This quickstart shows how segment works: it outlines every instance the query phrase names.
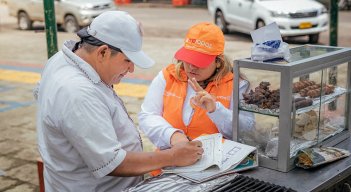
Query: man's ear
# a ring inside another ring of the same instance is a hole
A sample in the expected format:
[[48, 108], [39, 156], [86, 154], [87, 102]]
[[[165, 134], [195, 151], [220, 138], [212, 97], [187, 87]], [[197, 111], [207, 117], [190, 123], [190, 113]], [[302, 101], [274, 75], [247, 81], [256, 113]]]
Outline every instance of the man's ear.
[[111, 54], [111, 51], [110, 51], [108, 46], [106, 45], [102, 45], [97, 48], [97, 52], [99, 60], [103, 60], [104, 59], [109, 55]]

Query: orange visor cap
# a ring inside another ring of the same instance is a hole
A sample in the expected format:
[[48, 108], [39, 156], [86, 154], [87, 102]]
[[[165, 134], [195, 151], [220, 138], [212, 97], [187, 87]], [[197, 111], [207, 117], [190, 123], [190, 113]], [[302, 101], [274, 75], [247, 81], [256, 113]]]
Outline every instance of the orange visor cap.
[[225, 42], [223, 33], [220, 28], [213, 24], [208, 22], [204, 22], [195, 25], [190, 28], [188, 32], [184, 41], [184, 46], [176, 52], [175, 57], [178, 60], [184, 61], [200, 68], [205, 68], [209, 66], [215, 59], [217, 55], [223, 54]]

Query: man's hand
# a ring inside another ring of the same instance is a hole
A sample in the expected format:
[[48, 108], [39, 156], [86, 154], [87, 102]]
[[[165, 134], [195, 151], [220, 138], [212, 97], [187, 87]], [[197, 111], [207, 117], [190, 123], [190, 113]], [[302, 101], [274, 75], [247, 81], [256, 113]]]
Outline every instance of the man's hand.
[[190, 141], [186, 142], [182, 142], [175, 145], [172, 148], [155, 152], [128, 152], [122, 163], [115, 168], [108, 176], [134, 176], [141, 175], [153, 170], [159, 169], [163, 167], [176, 166], [185, 166], [192, 165], [202, 157], [203, 152], [202, 143], [199, 141]]
[[189, 104], [193, 104], [202, 108], [208, 112], [211, 113], [215, 111], [216, 109], [216, 102], [215, 98], [202, 88], [198, 83], [195, 78], [190, 78], [189, 77], [188, 82], [192, 87], [195, 90], [196, 94], [195, 96], [191, 98], [190, 102], [192, 102]]
[[189, 142], [189, 140], [186, 135], [180, 132], [174, 132], [171, 137], [170, 140], [171, 147], [172, 146], [178, 144], [178, 143]]
[[191, 165], [198, 161], [202, 156], [203, 152], [202, 143], [199, 141], [192, 141], [188, 142], [184, 142], [173, 146], [170, 150], [172, 154], [172, 162], [173, 166], [186, 166]]

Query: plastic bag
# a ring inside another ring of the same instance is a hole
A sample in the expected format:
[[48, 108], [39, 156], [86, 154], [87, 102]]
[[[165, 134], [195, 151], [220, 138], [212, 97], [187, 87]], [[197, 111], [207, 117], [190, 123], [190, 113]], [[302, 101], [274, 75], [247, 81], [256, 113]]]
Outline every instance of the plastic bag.
[[288, 44], [282, 41], [281, 35], [278, 27], [276, 23], [272, 23], [268, 25], [251, 32], [251, 36], [253, 40], [253, 45], [251, 49], [251, 59], [257, 61], [265, 61], [275, 59], [283, 59], [287, 61], [289, 61], [291, 56], [290, 53]]

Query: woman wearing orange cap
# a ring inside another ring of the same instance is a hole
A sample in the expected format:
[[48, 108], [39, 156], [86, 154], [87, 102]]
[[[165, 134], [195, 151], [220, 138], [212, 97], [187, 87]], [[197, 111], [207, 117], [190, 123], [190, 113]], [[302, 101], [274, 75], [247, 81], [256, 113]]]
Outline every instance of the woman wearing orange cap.
[[[203, 22], [191, 27], [186, 36], [183, 47], [176, 52], [175, 57], [177, 61], [175, 64], [171, 64], [160, 72], [151, 83], [149, 90], [142, 105], [141, 110], [138, 116], [140, 128], [159, 149], [168, 148], [180, 142], [189, 142], [188, 138], [193, 139], [203, 134], [222, 133], [225, 138], [232, 139], [233, 78], [232, 67], [223, 54], [224, 50], [224, 36], [222, 32], [216, 25], [207, 22]], [[239, 125], [248, 129], [252, 129], [254, 123], [254, 119], [252, 113], [240, 113]], [[242, 78], [239, 84], [239, 92], [240, 97], [247, 90], [250, 83]]]

